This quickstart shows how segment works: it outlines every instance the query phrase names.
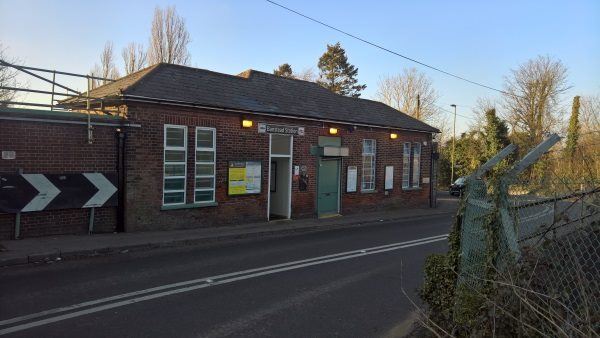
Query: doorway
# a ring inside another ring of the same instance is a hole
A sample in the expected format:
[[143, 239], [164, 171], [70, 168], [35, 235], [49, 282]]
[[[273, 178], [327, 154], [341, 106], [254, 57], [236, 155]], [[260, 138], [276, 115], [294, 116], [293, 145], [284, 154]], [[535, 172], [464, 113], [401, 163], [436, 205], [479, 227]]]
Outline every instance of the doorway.
[[268, 201], [268, 219], [287, 219], [291, 218], [291, 203], [292, 161], [293, 137], [289, 135], [270, 134], [269, 180]]
[[340, 163], [342, 161], [338, 158], [319, 158], [318, 179], [318, 190], [317, 207], [318, 217], [325, 217], [339, 214], [340, 199]]

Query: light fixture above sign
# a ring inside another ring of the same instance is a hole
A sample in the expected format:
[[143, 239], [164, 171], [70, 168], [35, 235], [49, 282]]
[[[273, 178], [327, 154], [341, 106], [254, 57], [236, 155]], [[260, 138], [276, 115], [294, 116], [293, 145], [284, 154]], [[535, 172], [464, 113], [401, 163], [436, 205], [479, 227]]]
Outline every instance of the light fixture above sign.
[[338, 132], [338, 128], [332, 127], [330, 127], [329, 130], [329, 134], [332, 135], [337, 135], [339, 131]]

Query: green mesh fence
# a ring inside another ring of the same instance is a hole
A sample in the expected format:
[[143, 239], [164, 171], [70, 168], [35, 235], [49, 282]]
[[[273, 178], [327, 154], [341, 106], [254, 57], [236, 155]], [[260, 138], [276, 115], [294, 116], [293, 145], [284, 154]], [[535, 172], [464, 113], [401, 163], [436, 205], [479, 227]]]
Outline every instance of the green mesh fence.
[[464, 210], [461, 227], [461, 252], [458, 285], [481, 291], [486, 282], [508, 287], [519, 303], [520, 316], [536, 323], [535, 329], [547, 336], [596, 336], [600, 330], [600, 181], [590, 176], [574, 177], [573, 173], [565, 170], [544, 175], [540, 178], [532, 179], [530, 172], [516, 177], [502, 177], [497, 185], [472, 177], [467, 180], [466, 192], [463, 196]]

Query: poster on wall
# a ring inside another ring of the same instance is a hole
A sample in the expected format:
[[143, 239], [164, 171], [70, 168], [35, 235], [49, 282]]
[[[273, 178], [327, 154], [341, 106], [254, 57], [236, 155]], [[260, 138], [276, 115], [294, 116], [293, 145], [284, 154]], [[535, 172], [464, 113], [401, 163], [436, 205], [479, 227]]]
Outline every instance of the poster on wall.
[[393, 188], [393, 166], [386, 166], [385, 169], [385, 190], [392, 190]]
[[261, 171], [262, 167], [260, 161], [230, 161], [228, 168], [228, 195], [236, 195], [259, 194], [261, 191]]
[[307, 191], [308, 187], [308, 173], [307, 166], [305, 165], [301, 165], [299, 169], [300, 176], [299, 177], [299, 190], [302, 191]]
[[348, 166], [347, 173], [347, 187], [346, 191], [349, 192], [356, 192], [357, 186], [357, 166]]

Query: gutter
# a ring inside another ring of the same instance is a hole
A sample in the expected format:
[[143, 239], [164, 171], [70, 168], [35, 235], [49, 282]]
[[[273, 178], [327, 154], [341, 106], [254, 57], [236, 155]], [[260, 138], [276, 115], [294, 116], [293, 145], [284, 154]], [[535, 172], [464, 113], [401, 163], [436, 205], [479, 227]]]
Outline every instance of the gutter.
[[[37, 122], [54, 123], [71, 124], [88, 125], [88, 122], [80, 121], [76, 121], [53, 119], [36, 118], [18, 117], [14, 117], [0, 116], [0, 120], [24, 121]], [[133, 123], [117, 123], [95, 122], [90, 122], [91, 125], [104, 126], [127, 127], [141, 127], [141, 125]]]

